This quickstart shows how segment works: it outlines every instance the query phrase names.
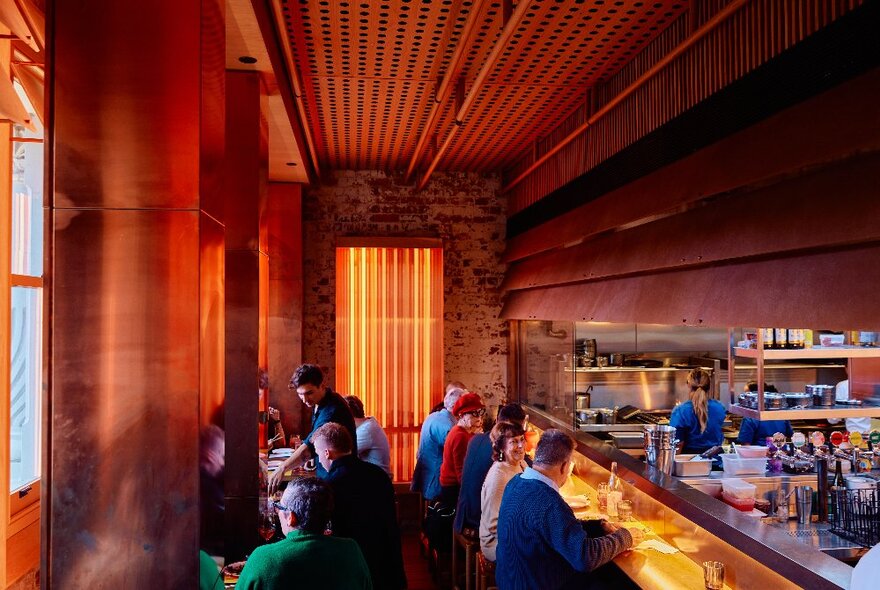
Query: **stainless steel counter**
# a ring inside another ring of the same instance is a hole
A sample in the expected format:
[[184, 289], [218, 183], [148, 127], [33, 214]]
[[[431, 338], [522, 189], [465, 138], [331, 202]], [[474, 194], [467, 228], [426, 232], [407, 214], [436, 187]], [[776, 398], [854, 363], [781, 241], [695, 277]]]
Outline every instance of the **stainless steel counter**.
[[[534, 408], [529, 408], [528, 412], [537, 427], [543, 429], [554, 427], [569, 431], [577, 441], [577, 451], [581, 457], [576, 468], [579, 476], [592, 485], [605, 478], [612, 461], [617, 461], [622, 478], [629, 483], [628, 494], [634, 501], [634, 514], [643, 514], [655, 529], [679, 540], [693, 539], [689, 557], [694, 560], [717, 559], [729, 564], [731, 572], [735, 572], [735, 587], [751, 587], [759, 584], [776, 583], [776, 588], [797, 586], [814, 589], [848, 588], [852, 567], [822, 552], [782, 527], [763, 523], [760, 519], [746, 515], [698, 489], [699, 478], [678, 478], [667, 475], [616, 449], [588, 433], [574, 431], [569, 423], [556, 419]], [[794, 484], [792, 477], [801, 478], [811, 476], [786, 476], [786, 484]], [[716, 477], [704, 478], [707, 483], [715, 483]], [[825, 533], [817, 533], [816, 537], [825, 537]]]
[[812, 522], [808, 524], [799, 524], [796, 518], [790, 519], [786, 522], [779, 522], [774, 519], [766, 518], [760, 521], [766, 525], [783, 531], [800, 543], [839, 560], [854, 561], [868, 551], [866, 548], [841, 537], [831, 532], [831, 525], [827, 523]]
[[[792, 491], [796, 486], [809, 485], [815, 490], [818, 486], [816, 473], [804, 474], [791, 474], [783, 472], [776, 474], [743, 476], [738, 478], [756, 486], [756, 497], [771, 501], [773, 493], [780, 492], [788, 496], [790, 518], [785, 522], [780, 522], [774, 518], [768, 517], [760, 519], [762, 523], [782, 530], [799, 542], [834, 558], [852, 562], [865, 553], [868, 549], [832, 533], [830, 523], [815, 522], [799, 524], [796, 517], [795, 497]], [[720, 491], [725, 474], [720, 471], [712, 471], [709, 477], [698, 477], [676, 478], [682, 482], [711, 496], [716, 496]]]

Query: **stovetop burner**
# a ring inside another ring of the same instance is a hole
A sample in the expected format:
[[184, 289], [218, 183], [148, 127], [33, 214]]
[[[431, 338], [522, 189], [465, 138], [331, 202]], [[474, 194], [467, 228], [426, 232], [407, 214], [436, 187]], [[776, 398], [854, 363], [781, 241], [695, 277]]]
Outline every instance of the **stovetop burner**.
[[661, 410], [643, 411], [633, 406], [624, 406], [618, 410], [618, 423], [625, 424], [659, 424], [668, 420], [671, 414], [671, 411]]

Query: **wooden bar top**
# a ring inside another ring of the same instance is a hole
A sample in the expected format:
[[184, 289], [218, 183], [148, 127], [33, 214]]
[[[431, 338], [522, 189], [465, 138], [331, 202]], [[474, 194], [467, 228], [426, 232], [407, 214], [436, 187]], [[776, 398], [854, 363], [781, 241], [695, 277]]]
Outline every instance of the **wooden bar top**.
[[[643, 589], [652, 590], [680, 589], [685, 590], [703, 590], [705, 586], [702, 566], [689, 558], [681, 551], [669, 555], [652, 549], [645, 548], [628, 551], [614, 558], [614, 563], [631, 579]], [[577, 476], [573, 475], [570, 481], [559, 491], [564, 497], [586, 495], [589, 499], [589, 507], [584, 510], [575, 510], [576, 516], [582, 519], [607, 517], [598, 511], [598, 500], [596, 491]], [[654, 539], [678, 549], [673, 541], [665, 539], [657, 535], [647, 526], [640, 522], [634, 513], [632, 521], [624, 523], [616, 522], [629, 528], [638, 528], [646, 532], [646, 540]], [[725, 590], [732, 589], [725, 583]]]

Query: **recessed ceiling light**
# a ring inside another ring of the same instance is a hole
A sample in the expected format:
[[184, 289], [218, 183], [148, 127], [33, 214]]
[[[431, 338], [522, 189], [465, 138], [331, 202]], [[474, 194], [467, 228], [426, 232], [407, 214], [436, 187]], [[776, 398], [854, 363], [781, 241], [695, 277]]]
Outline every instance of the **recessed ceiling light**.
[[242, 56], [238, 58], [241, 63], [248, 64], [253, 64], [257, 62], [257, 59], [251, 56]]
[[297, 166], [297, 163], [295, 162], [288, 162], [287, 161], [286, 166], [293, 167]]

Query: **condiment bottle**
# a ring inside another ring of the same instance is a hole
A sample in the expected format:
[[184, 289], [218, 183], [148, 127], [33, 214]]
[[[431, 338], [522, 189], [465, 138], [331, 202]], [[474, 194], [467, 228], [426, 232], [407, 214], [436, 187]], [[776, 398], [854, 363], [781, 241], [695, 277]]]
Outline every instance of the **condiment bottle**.
[[842, 472], [842, 463], [840, 459], [836, 459], [835, 464], [835, 475], [831, 487], [831, 497], [832, 501], [829, 505], [829, 512], [833, 511], [835, 514], [839, 514], [839, 503], [843, 499], [839, 497], [845, 490], [845, 481]]
[[612, 462], [611, 467], [611, 473], [608, 484], [609, 488], [607, 502], [607, 513], [609, 517], [617, 517], [618, 515], [617, 503], [623, 499], [623, 486], [617, 472], [618, 470], [618, 466], [617, 462]]

